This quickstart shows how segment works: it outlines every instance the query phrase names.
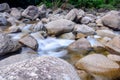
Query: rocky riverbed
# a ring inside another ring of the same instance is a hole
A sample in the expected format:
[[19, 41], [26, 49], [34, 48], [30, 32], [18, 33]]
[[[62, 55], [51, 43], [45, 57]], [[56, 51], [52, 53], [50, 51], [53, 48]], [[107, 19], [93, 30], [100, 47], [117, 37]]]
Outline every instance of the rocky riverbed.
[[84, 10], [75, 8], [67, 9], [58, 8], [57, 10], [53, 10], [48, 8], [44, 5], [39, 6], [35, 6], [29, 5], [26, 9], [18, 8], [10, 8], [7, 3], [2, 3], [0, 6], [0, 80], [120, 80], [120, 11], [114, 10], [109, 11], [105, 12], [98, 12], [94, 10]]

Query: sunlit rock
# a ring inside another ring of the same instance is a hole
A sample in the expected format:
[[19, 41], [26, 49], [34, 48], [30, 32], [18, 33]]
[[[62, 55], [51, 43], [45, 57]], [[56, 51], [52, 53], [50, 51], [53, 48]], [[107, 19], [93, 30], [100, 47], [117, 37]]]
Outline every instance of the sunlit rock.
[[60, 19], [58, 20], [49, 22], [49, 23], [45, 25], [45, 26], [47, 30], [49, 35], [58, 35], [63, 33], [70, 32], [73, 30], [75, 23], [69, 20], [64, 19]]
[[77, 68], [80, 69], [84, 70], [91, 74], [93, 77], [94, 75], [95, 80], [112, 80], [120, 76], [120, 74], [119, 70], [120, 66], [115, 62], [109, 59], [103, 55], [99, 54], [93, 54], [89, 55], [85, 57], [84, 57], [77, 62], [76, 65]]
[[33, 39], [35, 38], [29, 35], [22, 37], [19, 41], [19, 42], [28, 47], [34, 50], [37, 50], [38, 46], [37, 40], [35, 39]]
[[120, 36], [117, 36], [115, 37], [111, 40], [108, 42], [106, 43], [108, 44], [105, 44], [106, 49], [111, 53], [113, 54], [117, 54], [120, 55]]
[[82, 39], [79, 39], [76, 41], [72, 43], [68, 46], [68, 50], [73, 51], [79, 52], [79, 53], [83, 54], [87, 52], [91, 49], [91, 46], [88, 40], [84, 38], [80, 38]]

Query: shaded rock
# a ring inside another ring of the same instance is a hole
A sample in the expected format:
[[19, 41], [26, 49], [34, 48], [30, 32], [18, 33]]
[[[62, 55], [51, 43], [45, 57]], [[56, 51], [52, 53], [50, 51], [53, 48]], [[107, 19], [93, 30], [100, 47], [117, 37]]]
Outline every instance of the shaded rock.
[[0, 26], [6, 26], [7, 24], [7, 19], [5, 17], [1, 16], [0, 17]]
[[119, 54], [120, 56], [120, 36], [117, 36], [115, 37], [106, 44], [105, 43], [105, 47], [110, 53], [115, 54]]
[[20, 19], [21, 17], [22, 12], [16, 8], [12, 8], [10, 14], [11, 15], [17, 19]]
[[27, 59], [31, 59], [37, 57], [38, 57], [38, 53], [37, 55], [36, 52], [30, 49], [24, 48], [26, 49], [22, 49], [25, 50], [23, 52], [19, 54], [13, 55], [0, 61], [0, 67], [4, 67], [2, 66], [13, 64]]
[[102, 37], [107, 37], [112, 38], [116, 36], [116, 35], [113, 31], [107, 30], [98, 30], [96, 31], [97, 35], [98, 35]]
[[93, 77], [94, 75], [95, 80], [111, 80], [116, 78], [120, 76], [119, 73], [120, 73], [119, 70], [120, 66], [118, 64], [104, 56], [105, 55], [97, 54], [90, 54], [92, 55], [87, 55], [89, 56], [84, 57], [81, 59], [76, 63], [76, 67], [79, 69], [82, 69], [86, 71], [92, 75]]
[[36, 80], [80, 80], [80, 79], [77, 74], [75, 70], [70, 64], [65, 61], [58, 58], [47, 56], [42, 56], [44, 57], [39, 57], [34, 59], [28, 60], [26, 60], [22, 62], [10, 65], [3, 67], [0, 68], [0, 74], [1, 74], [0, 76], [1, 80], [9, 80], [7, 79], [12, 80], [16, 79], [19, 80], [31, 80], [29, 79]]
[[88, 40], [84, 38], [82, 38], [72, 43], [68, 46], [68, 50], [72, 51], [76, 51], [82, 53], [83, 54], [90, 50], [91, 46]]
[[65, 17], [65, 19], [73, 21], [77, 16], [76, 12], [77, 14], [77, 9], [72, 9]]
[[0, 12], [2, 12], [6, 11], [6, 12], [10, 11], [10, 8], [8, 4], [7, 3], [4, 3], [0, 4]]
[[102, 23], [106, 26], [111, 28], [115, 30], [120, 30], [120, 12], [118, 11], [112, 11], [108, 12], [105, 16], [102, 17]]
[[65, 39], [69, 39], [74, 40], [75, 39], [75, 35], [71, 32], [69, 33], [65, 33], [60, 36], [60, 38]]
[[81, 33], [87, 35], [91, 35], [95, 34], [95, 30], [92, 28], [88, 26], [83, 24], [84, 25], [77, 25], [79, 24], [75, 25], [73, 32], [76, 33]]
[[22, 16], [33, 20], [37, 18], [38, 16], [39, 18], [39, 9], [35, 6], [29, 6], [22, 12]]
[[35, 38], [29, 35], [28, 35], [24, 37], [19, 40], [19, 42], [30, 48], [34, 50], [37, 50], [38, 46], [38, 44], [36, 40], [37, 39], [33, 39]]
[[75, 23], [72, 22], [72, 21], [64, 19], [60, 19], [58, 20], [49, 22], [49, 23], [45, 25], [45, 26], [47, 30], [49, 35], [58, 35], [63, 33], [70, 32], [73, 30]]
[[22, 22], [17, 20], [15, 17], [10, 17], [6, 20], [12, 25], [21, 24]]
[[85, 12], [81, 9], [80, 9], [75, 13], [77, 14], [77, 18], [78, 20], [82, 18], [85, 14]]
[[21, 31], [18, 26], [14, 25], [10, 27], [9, 27], [7, 31], [7, 32], [11, 33], [20, 32]]
[[42, 18], [46, 17], [47, 15], [47, 8], [44, 4], [38, 7], [39, 13], [39, 17]]
[[86, 35], [81, 33], [77, 33], [76, 35], [76, 39], [85, 38], [86, 36]]
[[82, 80], [93, 80], [89, 73], [88, 73], [83, 70], [77, 70], [78, 75], [79, 75]]
[[91, 22], [92, 22], [92, 18], [86, 16], [82, 18], [81, 21], [82, 24], [87, 24]]
[[21, 48], [21, 46], [18, 42], [13, 40], [14, 39], [9, 38], [11, 37], [9, 36], [8, 35], [4, 33], [0, 33], [0, 55], [4, 55], [4, 54], [16, 51], [20, 48]]

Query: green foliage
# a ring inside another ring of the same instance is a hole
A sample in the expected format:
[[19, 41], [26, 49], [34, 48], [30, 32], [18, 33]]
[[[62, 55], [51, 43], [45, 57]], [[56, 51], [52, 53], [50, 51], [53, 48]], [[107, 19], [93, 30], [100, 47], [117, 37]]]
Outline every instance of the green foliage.
[[120, 0], [16, 0], [22, 3], [23, 5], [26, 4], [33, 4], [31, 5], [35, 4], [34, 5], [38, 4], [36, 5], [40, 4], [38, 5], [45, 4], [47, 5], [47, 7], [55, 8], [60, 7], [61, 4], [66, 3], [64, 4], [68, 3], [74, 5], [76, 7], [81, 8], [79, 7], [92, 8], [102, 8], [111, 9], [120, 8]]

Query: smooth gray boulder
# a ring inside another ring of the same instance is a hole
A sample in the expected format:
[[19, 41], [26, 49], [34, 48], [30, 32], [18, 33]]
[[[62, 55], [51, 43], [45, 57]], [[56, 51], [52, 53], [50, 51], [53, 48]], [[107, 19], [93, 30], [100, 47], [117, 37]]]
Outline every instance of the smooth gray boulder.
[[6, 66], [0, 68], [0, 80], [80, 80], [80, 79], [75, 70], [70, 64], [63, 60], [55, 57], [45, 56], [41, 56], [43, 57], [39, 57], [34, 59], [28, 60], [18, 63]]

